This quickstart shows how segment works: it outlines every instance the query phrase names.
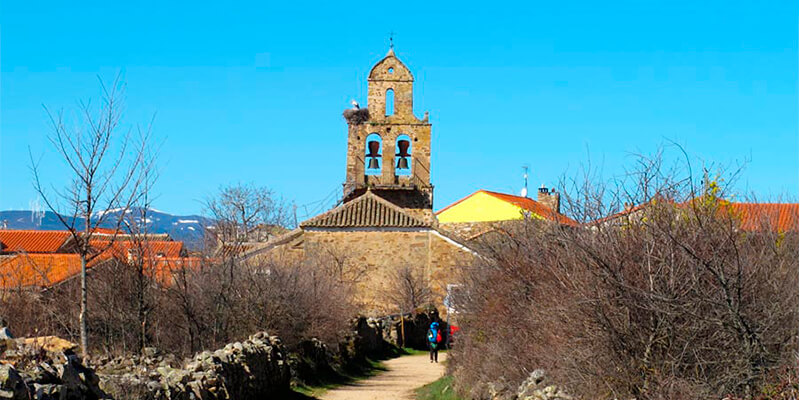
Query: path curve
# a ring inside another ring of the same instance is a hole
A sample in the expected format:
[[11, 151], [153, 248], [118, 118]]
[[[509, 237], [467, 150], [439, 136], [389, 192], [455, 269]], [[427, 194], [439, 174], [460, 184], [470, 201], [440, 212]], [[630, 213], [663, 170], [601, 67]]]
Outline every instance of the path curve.
[[446, 353], [439, 353], [439, 363], [430, 363], [428, 354], [404, 356], [382, 362], [387, 370], [367, 379], [363, 380], [328, 391], [319, 398], [322, 400], [406, 400], [414, 398], [413, 389], [430, 383], [440, 378], [444, 373], [445, 368], [442, 363], [446, 358]]

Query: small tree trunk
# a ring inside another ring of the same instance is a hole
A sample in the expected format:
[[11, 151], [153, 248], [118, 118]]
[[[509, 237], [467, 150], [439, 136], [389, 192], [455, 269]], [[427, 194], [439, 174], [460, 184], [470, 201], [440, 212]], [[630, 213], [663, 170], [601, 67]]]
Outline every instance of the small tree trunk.
[[401, 321], [401, 347], [405, 347], [405, 342], [404, 321], [404, 316], [402, 308], [401, 311], [400, 315]]
[[137, 314], [139, 325], [139, 338], [138, 342], [139, 352], [143, 354], [144, 347], [146, 347], [146, 319], [144, 307], [144, 301], [142, 291], [143, 289], [141, 283], [141, 275], [139, 276], [140, 280], [139, 285], [137, 296], [138, 294]]
[[85, 253], [81, 253], [81, 287], [80, 310], [79, 318], [80, 330], [80, 340], [82, 356], [85, 363], [88, 359], [89, 355], [88, 346], [87, 313], [87, 305], [88, 301], [87, 290], [86, 257]]

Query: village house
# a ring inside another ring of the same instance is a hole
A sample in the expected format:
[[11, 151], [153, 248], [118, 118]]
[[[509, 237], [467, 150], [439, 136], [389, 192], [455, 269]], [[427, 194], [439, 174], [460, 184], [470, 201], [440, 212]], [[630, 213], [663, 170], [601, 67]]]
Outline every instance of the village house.
[[[781, 233], [796, 232], [800, 229], [798, 225], [800, 217], [800, 203], [770, 203], [732, 202], [715, 198], [717, 210], [722, 213], [728, 213], [737, 223], [742, 232], [768, 232]], [[623, 226], [640, 222], [644, 216], [648, 206], [654, 205], [658, 199], [654, 199], [653, 202], [627, 206], [625, 210], [594, 221], [590, 224]], [[691, 206], [692, 201], [676, 203], [674, 207], [683, 208]]]
[[553, 189], [543, 187], [538, 190], [537, 201], [525, 196], [519, 196], [484, 190], [480, 190], [445, 207], [436, 213], [441, 228], [456, 235], [469, 242], [477, 240], [496, 230], [514, 226], [527, 221], [537, 221], [557, 223], [576, 227], [579, 223], [560, 213], [560, 194]]
[[[68, 231], [6, 230], [0, 230], [0, 290], [25, 289], [45, 289], [69, 280], [79, 275], [81, 268], [81, 261], [72, 234]], [[90, 246], [98, 252], [87, 265], [87, 269], [91, 271], [111, 261], [130, 262], [137, 258], [141, 260], [154, 278], [162, 284], [171, 284], [171, 270], [197, 261], [194, 257], [190, 257], [182, 242], [172, 240], [168, 234], [149, 234], [137, 243], [130, 235], [115, 232], [109, 229], [98, 228], [92, 235]]]

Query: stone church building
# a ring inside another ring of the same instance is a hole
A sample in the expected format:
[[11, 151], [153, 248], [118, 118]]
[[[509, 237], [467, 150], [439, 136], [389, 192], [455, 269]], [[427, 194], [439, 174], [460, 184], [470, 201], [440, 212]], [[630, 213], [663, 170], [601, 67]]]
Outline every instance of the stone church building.
[[440, 229], [432, 209], [434, 193], [430, 178], [432, 132], [427, 113], [421, 120], [413, 112], [413, 75], [391, 49], [388, 54], [371, 69], [368, 78], [368, 103], [366, 109], [355, 107], [344, 112], [348, 125], [347, 159], [342, 201], [337, 207], [299, 224], [298, 228], [272, 240], [253, 252], [250, 257], [292, 258], [309, 261], [318, 260], [339, 265], [343, 273], [357, 282], [357, 300], [365, 312], [375, 315], [399, 312], [396, 306], [386, 296], [397, 284], [397, 269], [411, 268], [428, 283], [434, 294], [434, 302], [441, 310], [448, 286], [457, 283], [459, 270], [473, 261], [476, 253], [460, 240]]

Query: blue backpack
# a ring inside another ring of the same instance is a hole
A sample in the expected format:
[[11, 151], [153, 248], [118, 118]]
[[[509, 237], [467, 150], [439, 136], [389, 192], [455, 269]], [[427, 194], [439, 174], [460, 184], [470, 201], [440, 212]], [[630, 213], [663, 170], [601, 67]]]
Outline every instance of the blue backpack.
[[428, 341], [433, 345], [435, 345], [441, 342], [441, 336], [439, 332], [439, 325], [437, 322], [433, 322], [431, 325], [427, 335]]

